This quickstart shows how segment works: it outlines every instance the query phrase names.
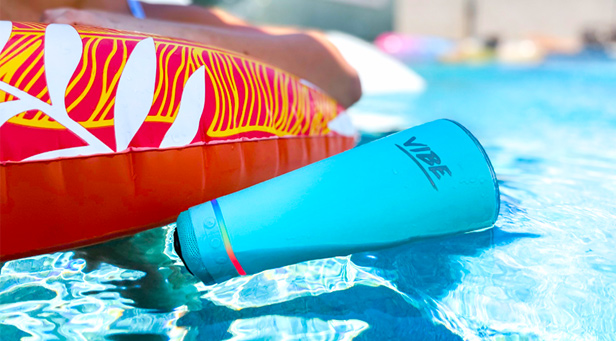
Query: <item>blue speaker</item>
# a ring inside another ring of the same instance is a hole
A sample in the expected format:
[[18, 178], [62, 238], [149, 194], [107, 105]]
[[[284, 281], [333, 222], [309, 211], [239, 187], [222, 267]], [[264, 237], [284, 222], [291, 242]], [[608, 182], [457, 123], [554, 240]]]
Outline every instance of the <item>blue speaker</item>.
[[475, 230], [492, 226], [496, 221], [499, 210], [499, 191], [496, 177], [487, 155], [477, 139], [459, 123], [448, 120], [437, 120], [383, 138], [248, 188], [193, 207], [179, 215], [175, 237], [175, 248], [189, 270], [206, 284], [221, 282], [239, 275], [252, 274], [265, 270], [308, 260], [342, 255], [393, 246], [416, 239]]

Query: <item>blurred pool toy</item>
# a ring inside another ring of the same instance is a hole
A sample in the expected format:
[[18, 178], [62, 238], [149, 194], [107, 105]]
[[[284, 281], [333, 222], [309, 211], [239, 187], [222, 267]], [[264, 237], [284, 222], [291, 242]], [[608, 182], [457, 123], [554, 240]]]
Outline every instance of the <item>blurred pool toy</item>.
[[356, 140], [356, 133], [342, 109], [332, 98], [300, 79], [281, 70], [235, 53], [186, 41], [115, 30], [54, 24], [50, 25], [1, 21], [0, 29], [0, 259], [4, 260], [99, 242], [174, 221], [179, 213], [191, 206], [241, 189], [353, 147]]
[[446, 63], [456, 63], [481, 64], [494, 62], [497, 51], [497, 43], [492, 44], [478, 38], [465, 38], [467, 39], [460, 40], [452, 50], [445, 54], [440, 56], [439, 61]]
[[243, 190], [202, 204], [180, 214], [175, 237], [175, 248], [189, 270], [206, 284], [221, 282], [239, 275], [253, 274], [265, 270], [308, 260], [342, 255], [396, 245], [415, 239], [470, 231], [490, 227], [495, 223], [499, 209], [499, 193], [497, 180], [487, 155], [480, 144], [471, 133], [458, 123], [447, 120], [440, 120], [412, 128], [315, 163]]
[[496, 56], [499, 62], [509, 64], [536, 64], [541, 62], [545, 59], [546, 51], [534, 41], [529, 39], [525, 39], [523, 40], [513, 40], [504, 42], [498, 46]]
[[354, 125], [361, 131], [373, 133], [406, 129], [412, 125], [408, 120], [409, 114], [412, 110], [414, 97], [425, 90], [426, 84], [424, 79], [410, 68], [394, 58], [380, 51], [376, 46], [351, 35], [339, 32], [328, 32], [327, 37], [336, 47], [347, 61], [357, 70], [362, 86], [362, 96], [361, 100], [346, 110]]
[[455, 43], [449, 39], [439, 37], [423, 36], [409, 35], [392, 32], [387, 32], [380, 35], [375, 39], [374, 44], [382, 51], [401, 60], [408, 61], [433, 61], [450, 51], [455, 47]]
[[532, 65], [542, 63], [549, 52], [562, 53], [573, 53], [575, 46], [566, 41], [558, 41], [542, 37], [522, 39], [510, 39], [502, 40], [495, 37], [490, 37], [486, 39], [469, 38], [459, 41], [454, 49], [440, 57], [440, 61], [447, 63], [458, 63], [479, 64], [497, 62], [505, 64], [528, 65]]

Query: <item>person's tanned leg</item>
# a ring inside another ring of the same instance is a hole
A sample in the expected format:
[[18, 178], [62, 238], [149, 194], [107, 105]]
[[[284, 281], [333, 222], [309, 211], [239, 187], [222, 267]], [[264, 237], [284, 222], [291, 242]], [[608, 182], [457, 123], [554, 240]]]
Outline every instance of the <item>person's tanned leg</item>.
[[361, 86], [356, 72], [344, 59], [337, 50], [322, 33], [315, 31], [306, 31], [292, 28], [262, 27], [253, 26], [221, 10], [194, 6], [182, 6], [142, 4], [149, 19], [143, 20], [132, 17], [126, 0], [0, 0], [0, 19], [18, 21], [38, 21], [97, 26], [145, 32], [190, 40], [234, 51], [258, 59], [296, 75], [318, 86], [347, 108], [361, 97]]
[[296, 75], [318, 86], [347, 108], [361, 97], [361, 85], [356, 72], [344, 59], [324, 35], [316, 31], [303, 31], [291, 29], [264, 28], [260, 29], [249, 29], [245, 26], [224, 24], [215, 26], [152, 19], [142, 20], [128, 15], [98, 11], [86, 11], [65, 8], [45, 11], [44, 21], [51, 22], [73, 24], [81, 24], [144, 32], [189, 40], [230, 50], [258, 59]]

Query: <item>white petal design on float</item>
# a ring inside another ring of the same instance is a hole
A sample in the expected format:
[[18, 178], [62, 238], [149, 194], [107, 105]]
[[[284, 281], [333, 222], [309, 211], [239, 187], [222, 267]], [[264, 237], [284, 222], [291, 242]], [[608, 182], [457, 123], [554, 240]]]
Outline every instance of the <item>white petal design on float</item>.
[[[13, 103], [18, 101], [14, 101], [10, 102], [0, 103], [0, 127], [9, 119], [14, 116], [13, 112], [19, 108], [24, 107], [24, 104], [20, 103]], [[2, 52], [6, 44], [10, 38], [12, 31], [12, 22], [8, 21], [0, 21], [0, 52]]]
[[98, 146], [88, 145], [86, 146], [82, 146], [55, 150], [38, 154], [25, 159], [22, 161], [47, 160], [65, 157], [71, 157], [83, 155], [94, 155], [109, 151], [103, 150]]
[[46, 80], [51, 102], [54, 107], [65, 107], [65, 93], [69, 82], [81, 59], [83, 48], [81, 39], [77, 31], [71, 25], [55, 24], [51, 24], [46, 28], [45, 39], [45, 51], [44, 55]]
[[[68, 84], [81, 59], [83, 48], [81, 39], [77, 31], [71, 25], [51, 24], [46, 29], [44, 48], [45, 76], [49, 93], [52, 103], [51, 105], [24, 91], [4, 82], [0, 82], [0, 90], [1, 90], [20, 99], [0, 104], [0, 126], [13, 116], [28, 110], [40, 110], [58, 122], [84, 141], [88, 146], [78, 147], [46, 152], [31, 157], [25, 160], [39, 160], [57, 157], [64, 157], [95, 154], [112, 152], [113, 151], [81, 125], [69, 117], [65, 103], [65, 95]], [[10, 36], [12, 27], [10, 22], [2, 21], [0, 25], [0, 43], [4, 45]]]
[[12, 22], [8, 21], [0, 21], [0, 51], [1, 53], [10, 38], [10, 36], [12, 32]]
[[[63, 156], [73, 156], [111, 152], [112, 150], [80, 124], [69, 117], [66, 109], [65, 96], [69, 82], [81, 59], [83, 52], [82, 38], [73, 26], [61, 24], [51, 24], [46, 27], [44, 46], [45, 50], [44, 55], [46, 82], [52, 104], [47, 110], [42, 111], [89, 144], [89, 148], [80, 147], [68, 149]], [[48, 105], [42, 101], [39, 106]], [[41, 100], [33, 97], [32, 100]], [[49, 152], [44, 154], [50, 156]]]
[[126, 149], [146, 118], [153, 102], [155, 86], [156, 70], [156, 54], [154, 42], [153, 38], [147, 38], [136, 45], [127, 62], [120, 78], [118, 85], [114, 110], [114, 118], [116, 145], [116, 151], [122, 151]]
[[205, 105], [205, 66], [202, 66], [191, 75], [185, 85], [180, 104], [179, 110], [174, 122], [165, 135], [163, 140], [160, 145], [161, 148], [175, 147], [179, 147], [187, 145], [193, 140], [198, 131], [200, 121]]
[[20, 100], [14, 100], [12, 101], [0, 103], [0, 127], [7, 121], [14, 116], [20, 113], [31, 109], [31, 106], [29, 102]]

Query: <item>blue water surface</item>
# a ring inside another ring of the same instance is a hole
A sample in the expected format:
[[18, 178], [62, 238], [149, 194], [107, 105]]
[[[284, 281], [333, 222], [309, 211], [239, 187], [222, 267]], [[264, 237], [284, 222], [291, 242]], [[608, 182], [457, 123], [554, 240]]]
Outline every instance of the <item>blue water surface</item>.
[[616, 338], [616, 62], [594, 56], [552, 58], [539, 66], [463, 65], [421, 64], [412, 67], [428, 80], [426, 92], [413, 98], [390, 98], [391, 103], [404, 103], [386, 114], [401, 115], [414, 125], [440, 118], [456, 119], [476, 135], [491, 158], [501, 186], [501, 212], [494, 229], [416, 242], [390, 249], [304, 263], [236, 279], [206, 287], [188, 273], [172, 249], [173, 224], [93, 247], [7, 262], [0, 266], [0, 335], [2, 340], [281, 340], [607, 340]]

